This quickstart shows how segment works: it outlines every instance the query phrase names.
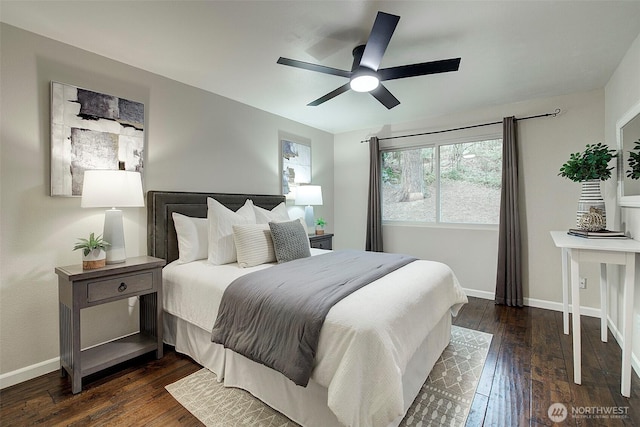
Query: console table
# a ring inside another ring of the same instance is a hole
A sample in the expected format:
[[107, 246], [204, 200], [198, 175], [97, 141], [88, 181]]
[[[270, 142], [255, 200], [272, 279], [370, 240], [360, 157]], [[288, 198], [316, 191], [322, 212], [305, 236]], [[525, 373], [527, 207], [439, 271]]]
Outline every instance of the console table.
[[580, 329], [579, 262], [593, 262], [600, 263], [601, 326], [601, 341], [607, 342], [607, 264], [625, 265], [623, 304], [623, 332], [622, 355], [621, 394], [626, 397], [630, 397], [631, 375], [631, 359], [633, 332], [633, 311], [635, 279], [635, 267], [637, 258], [640, 251], [640, 242], [632, 239], [601, 238], [597, 239], [591, 239], [568, 235], [566, 231], [551, 231], [551, 236], [554, 242], [555, 246], [562, 249], [563, 299], [563, 319], [564, 333], [569, 335], [569, 281], [571, 290], [572, 310], [574, 373], [574, 380], [575, 384], [581, 384], [581, 342]]

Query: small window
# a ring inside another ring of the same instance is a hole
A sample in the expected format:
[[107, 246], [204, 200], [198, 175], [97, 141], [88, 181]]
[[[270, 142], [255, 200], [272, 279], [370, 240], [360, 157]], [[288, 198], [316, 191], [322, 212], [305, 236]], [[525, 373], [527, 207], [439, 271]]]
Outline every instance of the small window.
[[382, 170], [382, 208], [384, 221], [480, 224], [498, 224], [501, 188], [502, 138], [479, 141], [449, 144], [435, 144], [423, 147], [387, 150], [381, 152]]

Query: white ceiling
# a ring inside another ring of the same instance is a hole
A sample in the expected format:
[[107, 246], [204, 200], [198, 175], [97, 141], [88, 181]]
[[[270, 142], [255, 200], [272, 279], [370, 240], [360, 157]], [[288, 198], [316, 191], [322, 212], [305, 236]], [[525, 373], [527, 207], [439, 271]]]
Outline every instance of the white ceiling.
[[[488, 106], [603, 88], [640, 30], [640, 1], [280, 1], [12, 1], [0, 0], [1, 21], [241, 102], [333, 133], [403, 122]], [[378, 10], [401, 16], [380, 68], [462, 56], [460, 70], [456, 72], [389, 81], [384, 84], [402, 103], [390, 111], [368, 94], [349, 91], [317, 107], [306, 107], [307, 103], [346, 83], [347, 79], [275, 64], [279, 56], [349, 70], [352, 62], [351, 50], [366, 41]]]

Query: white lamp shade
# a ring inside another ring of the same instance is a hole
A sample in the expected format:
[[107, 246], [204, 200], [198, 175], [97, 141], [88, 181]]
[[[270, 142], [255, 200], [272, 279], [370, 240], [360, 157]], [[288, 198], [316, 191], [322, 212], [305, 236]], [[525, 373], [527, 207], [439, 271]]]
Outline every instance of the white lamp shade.
[[295, 205], [322, 205], [323, 203], [321, 188], [321, 186], [317, 185], [306, 185], [304, 186], [300, 186], [296, 188]]
[[102, 207], [144, 207], [144, 200], [140, 172], [116, 170], [86, 170], [84, 174], [83, 190], [81, 203], [81, 207], [85, 208]]
[[113, 208], [106, 211], [103, 235], [104, 240], [110, 244], [106, 251], [106, 264], [112, 264], [125, 262], [126, 258], [122, 211], [114, 208], [127, 207], [144, 207], [144, 198], [142, 188], [141, 177], [139, 172], [117, 170], [88, 170], [84, 172], [83, 191], [81, 203], [82, 208], [109, 207]]

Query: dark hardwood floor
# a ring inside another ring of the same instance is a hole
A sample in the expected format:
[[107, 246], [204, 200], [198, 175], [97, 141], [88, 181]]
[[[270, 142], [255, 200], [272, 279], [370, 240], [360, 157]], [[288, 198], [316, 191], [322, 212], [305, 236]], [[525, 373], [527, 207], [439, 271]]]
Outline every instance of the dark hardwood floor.
[[[582, 385], [573, 384], [573, 362], [572, 335], [563, 335], [562, 312], [527, 307], [515, 308], [494, 305], [492, 301], [470, 298], [470, 304], [466, 305], [454, 321], [456, 325], [491, 333], [493, 337], [488, 356], [466, 426], [529, 426], [554, 425], [548, 415], [549, 406], [555, 403], [564, 403], [569, 413], [567, 419], [558, 425], [577, 426], [640, 426], [640, 382], [633, 372], [631, 398], [624, 398], [620, 393], [621, 350], [609, 331], [608, 343], [600, 342], [600, 319], [581, 316], [582, 338]], [[584, 412], [589, 408], [593, 411], [626, 411], [626, 418], [589, 418], [585, 415], [571, 416], [573, 409]]]
[[[466, 426], [529, 426], [554, 425], [546, 413], [552, 403], [564, 403], [570, 414], [561, 425], [640, 426], [640, 382], [633, 372], [631, 399], [624, 398], [619, 394], [621, 351], [610, 333], [608, 343], [601, 343], [599, 337], [599, 319], [582, 317], [583, 347], [583, 384], [579, 386], [572, 383], [572, 336], [562, 334], [562, 316], [560, 312], [525, 307], [520, 309], [494, 305], [492, 301], [472, 298], [453, 321], [455, 325], [492, 333], [493, 338], [487, 360]], [[175, 425], [198, 426], [202, 424], [172, 398], [163, 387], [200, 369], [198, 364], [167, 347], [164, 359], [156, 360], [150, 356], [144, 356], [85, 379], [82, 394], [72, 395], [68, 378], [61, 378], [57, 371], [0, 391], [0, 426], [44, 425], [49, 426], [96, 426], [100, 425], [131, 426], [170, 426]], [[578, 418], [571, 415], [572, 408], [626, 411], [626, 419]]]

